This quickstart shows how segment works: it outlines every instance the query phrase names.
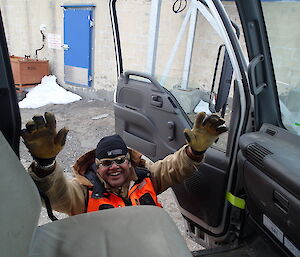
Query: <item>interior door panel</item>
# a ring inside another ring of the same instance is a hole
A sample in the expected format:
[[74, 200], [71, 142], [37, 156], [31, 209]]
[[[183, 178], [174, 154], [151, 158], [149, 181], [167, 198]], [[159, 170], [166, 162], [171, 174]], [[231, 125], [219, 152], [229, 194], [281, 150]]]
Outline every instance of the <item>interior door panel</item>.
[[277, 240], [283, 245], [287, 246], [287, 242], [299, 247], [300, 243], [300, 221], [299, 217], [300, 213], [300, 162], [299, 158], [300, 154], [300, 137], [285, 130], [269, 124], [264, 124], [260, 131], [246, 134], [240, 138], [240, 152], [238, 160], [242, 171], [247, 198], [247, 208], [250, 214], [255, 221], [264, 231]]
[[[180, 106], [176, 101], [157, 81], [146, 74], [131, 71], [126, 73], [119, 79], [115, 105], [114, 103], [116, 133], [120, 134], [128, 145], [140, 151], [145, 155], [154, 161], [158, 160], [175, 151], [185, 143], [185, 141], [182, 133], [185, 127], [190, 127], [189, 123], [185, 118]], [[133, 79], [133, 76], [141, 78], [147, 78], [147, 82], [139, 80]]]
[[[153, 78], [143, 73], [129, 71], [119, 78], [114, 107], [115, 113], [115, 125], [116, 133], [120, 134], [127, 144], [131, 147], [141, 152], [154, 161], [164, 158], [166, 155], [174, 152], [185, 144], [183, 132], [184, 128], [190, 128], [192, 124], [172, 94], [164, 88]], [[206, 151], [205, 163], [200, 166], [198, 171], [191, 177], [182, 184], [174, 186], [173, 190], [177, 198], [181, 211], [188, 220], [197, 224], [201, 219], [201, 224], [207, 224], [207, 226], [218, 226], [222, 217], [225, 191], [227, 182], [227, 169], [229, 162], [224, 152], [211, 148]], [[141, 82], [141, 78], [148, 80]], [[139, 80], [135, 79], [139, 76]]]

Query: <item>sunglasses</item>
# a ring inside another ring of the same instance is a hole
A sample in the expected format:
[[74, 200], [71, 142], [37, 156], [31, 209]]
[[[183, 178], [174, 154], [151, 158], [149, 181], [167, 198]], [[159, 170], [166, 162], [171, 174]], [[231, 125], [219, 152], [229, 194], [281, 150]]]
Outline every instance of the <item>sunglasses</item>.
[[96, 164], [97, 168], [100, 166], [107, 167], [111, 167], [113, 164], [114, 163], [117, 165], [122, 165], [127, 159], [128, 161], [127, 157], [123, 156], [125, 157], [119, 157], [115, 159], [109, 160], [108, 159], [100, 160], [96, 159]]

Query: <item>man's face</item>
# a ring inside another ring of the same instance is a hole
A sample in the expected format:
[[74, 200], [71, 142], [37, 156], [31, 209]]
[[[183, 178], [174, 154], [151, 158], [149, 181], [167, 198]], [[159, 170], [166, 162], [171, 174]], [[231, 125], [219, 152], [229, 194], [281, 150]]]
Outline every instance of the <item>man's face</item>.
[[128, 180], [130, 173], [131, 164], [128, 160], [125, 155], [123, 155], [113, 158], [107, 158], [99, 160], [96, 160], [97, 170], [97, 172], [103, 180], [107, 182], [110, 186], [115, 187], [119, 187], [123, 185]]

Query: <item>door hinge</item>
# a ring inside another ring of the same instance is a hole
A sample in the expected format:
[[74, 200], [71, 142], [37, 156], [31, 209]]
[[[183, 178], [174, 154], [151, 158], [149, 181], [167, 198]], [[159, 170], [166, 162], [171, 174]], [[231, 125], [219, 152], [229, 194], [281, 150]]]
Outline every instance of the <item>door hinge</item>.
[[62, 46], [63, 50], [68, 50], [70, 48], [68, 44], [63, 44]]
[[93, 27], [94, 27], [94, 21], [92, 20], [90, 20], [90, 25], [89, 23], [90, 28]]
[[89, 14], [88, 16], [89, 24], [90, 28], [93, 27], [94, 27], [94, 22], [91, 16]]

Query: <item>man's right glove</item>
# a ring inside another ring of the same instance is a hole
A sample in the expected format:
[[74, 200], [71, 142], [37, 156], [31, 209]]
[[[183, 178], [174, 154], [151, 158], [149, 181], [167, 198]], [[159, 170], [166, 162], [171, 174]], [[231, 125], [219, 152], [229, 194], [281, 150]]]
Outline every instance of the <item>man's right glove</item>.
[[54, 162], [56, 156], [62, 149], [65, 143], [67, 134], [69, 130], [65, 127], [61, 129], [57, 134], [56, 129], [56, 120], [54, 114], [47, 112], [42, 116], [34, 116], [32, 121], [27, 122], [26, 129], [21, 130], [21, 135], [24, 140], [24, 143], [28, 149], [31, 154], [33, 158], [39, 165], [43, 166], [47, 166]]
[[219, 138], [219, 135], [227, 131], [227, 127], [222, 125], [225, 123], [225, 120], [219, 117], [218, 115], [214, 114], [207, 116], [205, 112], [200, 112], [197, 116], [194, 124], [192, 130], [186, 129], [184, 130], [184, 134], [187, 142], [191, 148], [193, 153], [197, 155], [203, 154], [206, 150], [208, 148]]

